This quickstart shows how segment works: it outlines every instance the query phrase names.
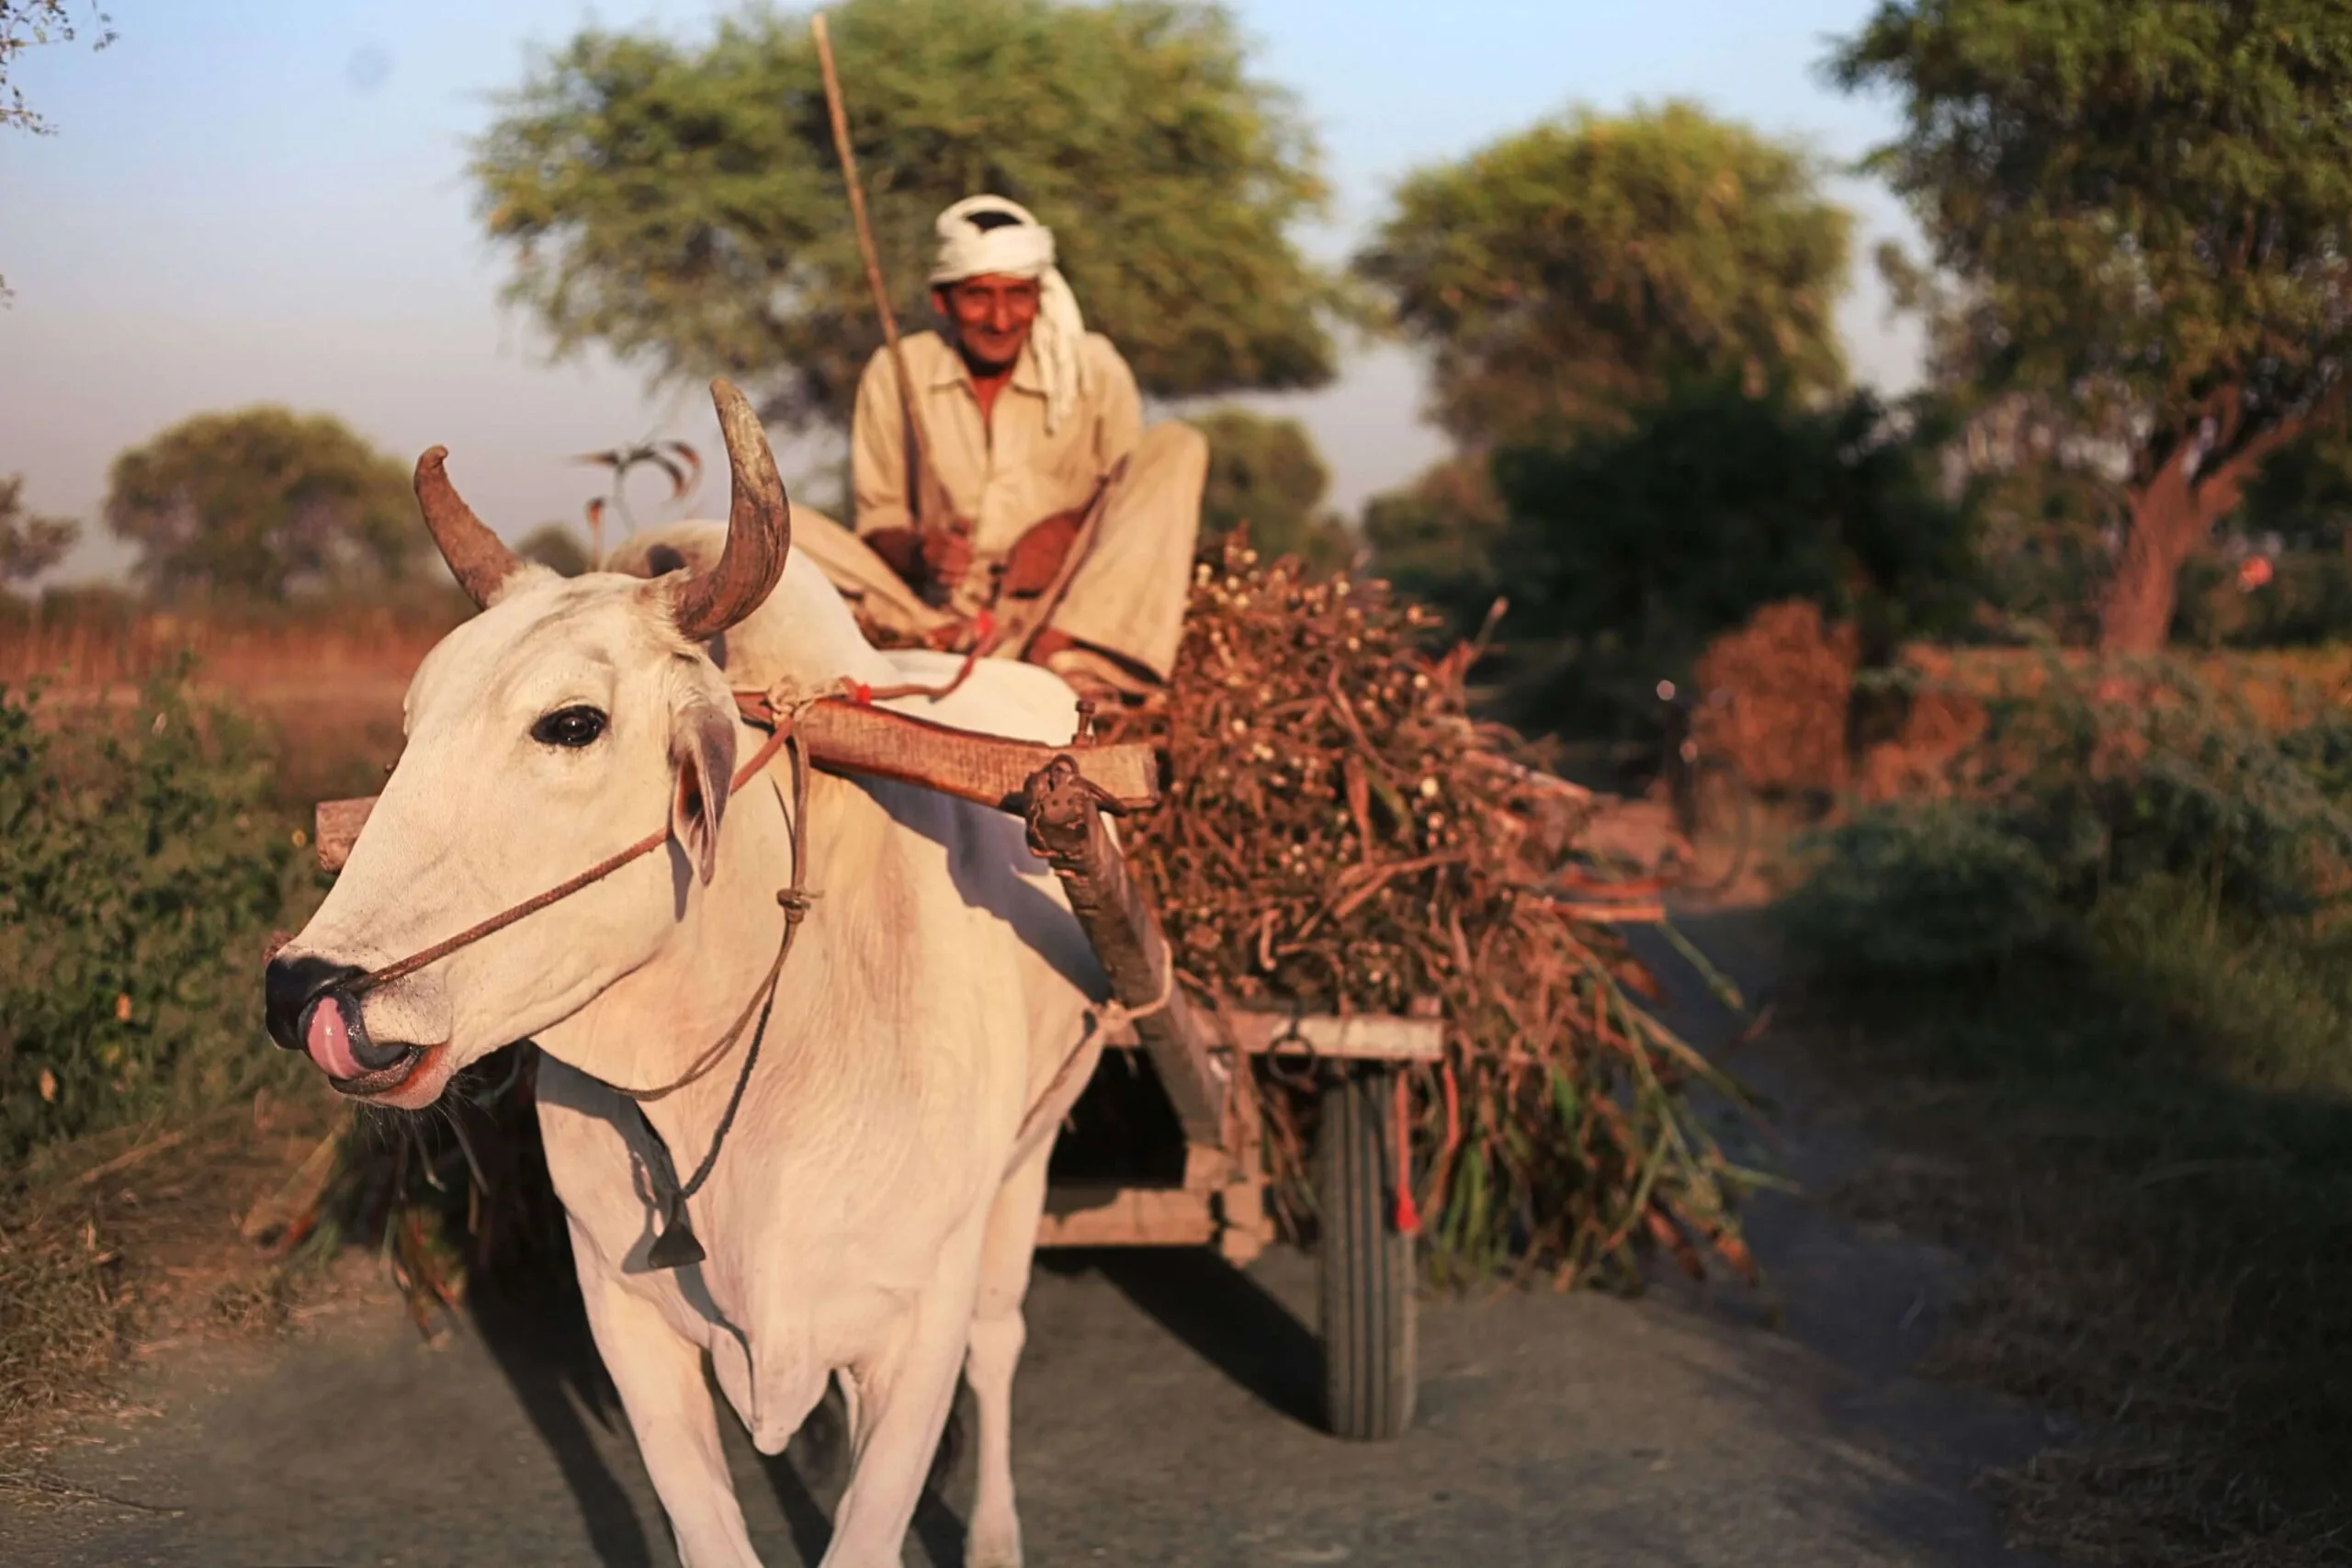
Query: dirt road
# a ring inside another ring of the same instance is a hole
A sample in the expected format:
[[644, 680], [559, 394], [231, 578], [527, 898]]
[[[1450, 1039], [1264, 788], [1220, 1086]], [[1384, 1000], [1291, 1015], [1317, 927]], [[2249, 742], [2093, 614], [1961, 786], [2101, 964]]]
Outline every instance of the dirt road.
[[[1420, 1418], [1401, 1443], [1343, 1445], [1316, 1430], [1312, 1266], [1283, 1252], [1238, 1275], [1204, 1254], [1050, 1255], [1035, 1288], [1014, 1452], [1032, 1563], [1479, 1565], [1607, 1564], [1616, 1568], [2008, 1568], [2038, 1560], [2007, 1552], [1967, 1479], [1983, 1464], [2018, 1458], [2042, 1435], [2033, 1415], [1923, 1385], [1906, 1372], [1961, 1282], [1955, 1261], [1895, 1236], [1859, 1235], [1801, 1199], [1761, 1201], [1750, 1224], [1786, 1321], [1767, 1328], [1751, 1292], [1662, 1287], [1643, 1302], [1526, 1292], [1426, 1305]], [[580, 1564], [610, 1568], [675, 1561], [641, 1468], [571, 1301], [502, 1307], [437, 1350], [383, 1310], [339, 1313], [277, 1348], [224, 1351], [159, 1368], [137, 1397], [156, 1414], [108, 1419], [54, 1458], [43, 1495], [0, 1493], [0, 1561], [23, 1568], [123, 1564]], [[739, 1489], [769, 1563], [814, 1563], [840, 1468], [821, 1432], [763, 1461], [730, 1429]], [[1756, 1082], [1784, 1098], [1785, 1164], [1809, 1184], [1831, 1182], [1864, 1148], [1807, 1093], [1802, 1061], [1770, 1040], [1732, 1058]], [[910, 1563], [956, 1564], [970, 1466], [955, 1455], [924, 1506]], [[1744, 986], [1769, 977], [1771, 955], [1755, 916], [1692, 920], [1691, 931]], [[1732, 1023], [1680, 964], [1652, 944], [1684, 1028], [1702, 1046], [1725, 1049]]]

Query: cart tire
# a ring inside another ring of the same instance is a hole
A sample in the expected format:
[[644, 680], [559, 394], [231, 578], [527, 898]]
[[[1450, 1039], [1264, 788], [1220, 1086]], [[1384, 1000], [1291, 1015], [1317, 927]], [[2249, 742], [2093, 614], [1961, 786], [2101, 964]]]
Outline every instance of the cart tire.
[[1417, 1388], [1416, 1275], [1414, 1241], [1395, 1224], [1397, 1160], [1393, 1125], [1394, 1070], [1356, 1068], [1332, 1076], [1321, 1093], [1317, 1175], [1321, 1321], [1328, 1426], [1334, 1436], [1362, 1441], [1399, 1438], [1411, 1421]]

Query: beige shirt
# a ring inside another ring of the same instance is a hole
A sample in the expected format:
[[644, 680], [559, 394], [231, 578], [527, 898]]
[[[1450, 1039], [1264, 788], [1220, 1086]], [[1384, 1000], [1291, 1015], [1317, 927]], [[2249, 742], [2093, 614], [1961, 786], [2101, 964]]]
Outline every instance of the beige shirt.
[[[935, 333], [924, 332], [901, 340], [910, 375], [919, 387], [922, 423], [934, 450], [927, 454], [933, 473], [957, 514], [973, 521], [976, 564], [1001, 558], [1030, 526], [1050, 515], [1083, 505], [1113, 465], [1134, 450], [1144, 430], [1139, 390], [1130, 367], [1107, 338], [1090, 332], [1085, 339], [1086, 391], [1057, 432], [1046, 433], [1045, 391], [1033, 355], [1026, 347], [985, 423], [970, 377], [959, 355]], [[912, 525], [904, 418], [888, 348], [876, 352], [863, 374], [854, 408], [852, 444], [856, 532], [861, 536]]]

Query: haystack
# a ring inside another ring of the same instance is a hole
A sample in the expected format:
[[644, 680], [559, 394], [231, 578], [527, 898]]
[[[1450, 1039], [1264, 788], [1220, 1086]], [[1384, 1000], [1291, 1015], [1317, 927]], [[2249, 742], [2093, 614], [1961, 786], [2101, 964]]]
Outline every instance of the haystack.
[[[1236, 543], [1198, 567], [1185, 638], [1166, 704], [1125, 719], [1124, 738], [1153, 737], [1167, 747], [1172, 786], [1153, 814], [1123, 829], [1188, 985], [1232, 1002], [1348, 1011], [1440, 1010], [1449, 1025], [1445, 1063], [1408, 1090], [1420, 1221], [1438, 1268], [1457, 1279], [1507, 1268], [1578, 1283], [1601, 1271], [1630, 1278], [1639, 1247], [1658, 1243], [1693, 1270], [1711, 1256], [1746, 1275], [1753, 1269], [1732, 1217], [1736, 1172], [1693, 1114], [1688, 1092], [1702, 1082], [1736, 1093], [1634, 1000], [1656, 990], [1614, 929], [1584, 918], [1548, 889], [1575, 852], [1589, 806], [1544, 770], [1540, 750], [1508, 728], [1473, 716], [1464, 683], [1472, 650], [1430, 651], [1438, 618], [1374, 580], [1310, 580], [1293, 560], [1264, 563]], [[1298, 1085], [1275, 1075], [1264, 1087], [1292, 1219], [1306, 1201], [1299, 1165], [1314, 1101]]]

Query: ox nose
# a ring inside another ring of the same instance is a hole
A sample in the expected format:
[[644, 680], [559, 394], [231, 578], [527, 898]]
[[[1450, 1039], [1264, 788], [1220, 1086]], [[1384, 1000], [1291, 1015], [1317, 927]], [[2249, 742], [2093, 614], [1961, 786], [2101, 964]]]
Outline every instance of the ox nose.
[[356, 998], [345, 988], [364, 973], [352, 966], [307, 956], [270, 961], [266, 971], [266, 1021], [272, 1040], [282, 1048], [307, 1051], [322, 1068], [336, 1078], [350, 1078], [392, 1066], [409, 1053], [408, 1046], [378, 1044], [368, 1037]]
[[265, 967], [266, 1020], [268, 1034], [280, 1048], [298, 1051], [305, 1048], [305, 1032], [311, 1007], [322, 996], [359, 977], [364, 973], [352, 965], [336, 964], [312, 956], [272, 958]]

